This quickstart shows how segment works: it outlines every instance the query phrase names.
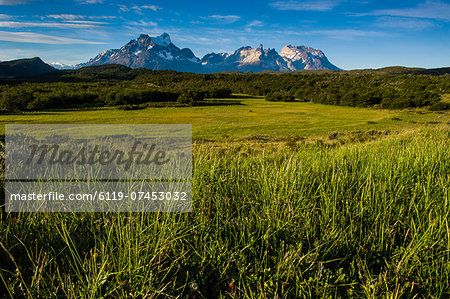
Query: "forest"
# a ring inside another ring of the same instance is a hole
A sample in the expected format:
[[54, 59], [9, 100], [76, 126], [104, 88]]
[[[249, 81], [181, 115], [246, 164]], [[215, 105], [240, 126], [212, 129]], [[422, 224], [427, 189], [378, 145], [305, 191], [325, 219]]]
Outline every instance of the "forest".
[[376, 107], [390, 109], [400, 109], [414, 107], [426, 107], [431, 110], [446, 110], [450, 108], [450, 104], [442, 101], [442, 95], [450, 92], [450, 75], [430, 75], [401, 72], [393, 72], [367, 71], [363, 72], [351, 71], [316, 71], [284, 73], [280, 72], [247, 73], [231, 72], [208, 74], [180, 73], [173, 71], [155, 71], [144, 69], [132, 69], [118, 65], [105, 65], [72, 70], [60, 71], [25, 79], [0, 79], [0, 112], [6, 112], [84, 107], [101, 107], [106, 106], [121, 107], [152, 102], [166, 102], [187, 105], [201, 104], [205, 98], [229, 98], [236, 94], [245, 94], [264, 97], [269, 101], [289, 101], [310, 102], [333, 105], [364, 107]]

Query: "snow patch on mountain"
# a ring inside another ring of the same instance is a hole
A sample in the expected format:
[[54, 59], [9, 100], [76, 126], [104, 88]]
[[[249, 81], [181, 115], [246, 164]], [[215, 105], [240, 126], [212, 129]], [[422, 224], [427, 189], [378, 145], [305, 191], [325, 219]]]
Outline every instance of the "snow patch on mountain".
[[52, 62], [48, 64], [56, 69], [62, 70], [69, 69], [74, 69], [75, 67], [74, 65], [70, 65], [59, 62]]

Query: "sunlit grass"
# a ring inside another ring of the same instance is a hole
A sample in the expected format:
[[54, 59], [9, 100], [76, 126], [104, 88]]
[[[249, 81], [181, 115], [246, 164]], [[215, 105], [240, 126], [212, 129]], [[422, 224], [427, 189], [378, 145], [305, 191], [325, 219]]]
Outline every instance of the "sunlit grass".
[[71, 298], [130, 297], [260, 298], [357, 297], [383, 298], [418, 297], [444, 298], [450, 296], [450, 232], [449, 228], [450, 136], [448, 114], [433, 113], [420, 110], [394, 111], [328, 106], [309, 103], [272, 103], [259, 99], [242, 99], [244, 105], [179, 108], [159, 108], [131, 111], [104, 110], [31, 113], [0, 116], [2, 123], [193, 123], [194, 129], [193, 212], [184, 214], [162, 213], [1, 213], [0, 220], [0, 293], [14, 297], [67, 297]]
[[333, 106], [310, 103], [267, 102], [262, 98], [244, 98], [235, 100], [240, 101], [243, 105], [215, 106], [176, 107], [149, 108], [142, 110], [134, 110], [128, 111], [107, 109], [72, 111], [28, 112], [15, 114], [0, 115], [0, 124], [13, 123], [87, 123], [91, 124], [106, 123], [143, 124], [160, 123], [193, 124], [193, 137], [211, 140], [240, 139], [255, 135], [282, 136], [300, 136], [307, 137], [322, 136], [335, 131], [348, 132], [358, 130], [402, 130], [419, 128], [432, 122], [448, 124], [450, 117], [448, 113], [441, 114], [424, 110], [397, 111], [389, 110]]

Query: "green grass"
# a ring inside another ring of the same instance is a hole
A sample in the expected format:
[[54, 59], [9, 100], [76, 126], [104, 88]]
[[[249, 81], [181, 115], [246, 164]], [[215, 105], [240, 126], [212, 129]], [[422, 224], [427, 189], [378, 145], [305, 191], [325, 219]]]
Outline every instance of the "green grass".
[[363, 296], [375, 297], [428, 296], [438, 298], [450, 295], [450, 232], [448, 224], [449, 151], [448, 132], [427, 131], [363, 144], [352, 144], [332, 149], [317, 145], [305, 145], [295, 152], [287, 147], [264, 153], [236, 153], [232, 147], [226, 151], [197, 148], [194, 157], [194, 210], [187, 214], [97, 214], [89, 213], [67, 214], [2, 214], [0, 240], [3, 252], [1, 275], [11, 295], [86, 297], [123, 296], [141, 297], [148, 295], [211, 297], [272, 297], [276, 294], [288, 297]]
[[450, 94], [446, 94], [442, 95], [442, 101], [448, 103], [450, 103]]
[[430, 122], [437, 122], [443, 124], [448, 124], [450, 118], [448, 113], [440, 114], [422, 110], [399, 111], [375, 109], [343, 107], [308, 103], [267, 102], [263, 98], [245, 98], [236, 100], [244, 105], [185, 107], [153, 108], [128, 111], [108, 109], [73, 111], [30, 112], [0, 116], [0, 124], [13, 123], [124, 123], [128, 124], [175, 123], [188, 123], [193, 124], [193, 137], [203, 139], [219, 141], [226, 139], [236, 140], [255, 135], [280, 136], [293, 136], [312, 137], [323, 136], [335, 131], [344, 132], [359, 130], [398, 130], [403, 131], [422, 127]]
[[[380, 110], [327, 106], [309, 103], [271, 103], [258, 99], [242, 99], [242, 106], [175, 108], [161, 108], [132, 111], [107, 110], [33, 113], [1, 116], [2, 122], [53, 123], [194, 123], [194, 137], [217, 141], [194, 143], [193, 212], [184, 214], [162, 213], [40, 213], [2, 213], [0, 217], [0, 293], [14, 297], [49, 297], [90, 298], [113, 297], [274, 298], [363, 297], [379, 298], [450, 297], [450, 231], [449, 227], [450, 135], [448, 114]], [[256, 135], [266, 135], [276, 142], [266, 142]], [[237, 142], [219, 143], [224, 137]], [[305, 140], [294, 138], [305, 135]]]

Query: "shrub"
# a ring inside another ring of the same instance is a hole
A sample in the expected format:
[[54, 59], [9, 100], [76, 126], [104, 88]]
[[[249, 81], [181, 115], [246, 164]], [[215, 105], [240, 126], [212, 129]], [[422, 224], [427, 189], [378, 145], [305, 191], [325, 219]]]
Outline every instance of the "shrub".
[[192, 104], [194, 101], [194, 99], [190, 96], [186, 94], [182, 94], [178, 97], [177, 101], [178, 103], [185, 104]]
[[286, 92], [272, 92], [265, 95], [267, 101], [276, 101], [291, 102], [295, 100], [294, 96]]
[[227, 88], [211, 88], [206, 91], [206, 97], [209, 98], [227, 98], [231, 97], [232, 93], [231, 89]]
[[429, 107], [429, 110], [434, 111], [438, 111], [449, 110], [450, 108], [450, 103], [447, 103], [445, 102], [440, 101], [433, 104]]
[[4, 90], [0, 97], [0, 111], [7, 111], [26, 110], [28, 103], [32, 101], [33, 97], [32, 93], [26, 90], [19, 88], [9, 88]]

